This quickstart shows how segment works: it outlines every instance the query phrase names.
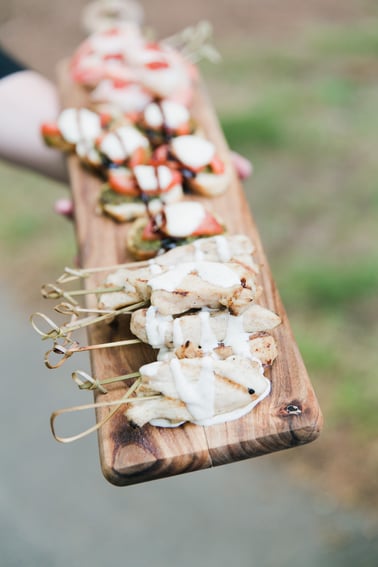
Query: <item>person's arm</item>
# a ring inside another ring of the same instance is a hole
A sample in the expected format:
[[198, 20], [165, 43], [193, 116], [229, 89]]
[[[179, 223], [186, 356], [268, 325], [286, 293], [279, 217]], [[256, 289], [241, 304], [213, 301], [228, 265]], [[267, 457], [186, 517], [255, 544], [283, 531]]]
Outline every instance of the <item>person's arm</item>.
[[54, 121], [59, 113], [59, 103], [56, 89], [52, 83], [34, 71], [28, 70], [19, 70], [0, 78], [0, 158], [36, 171], [59, 181], [67, 181], [67, 175], [63, 155], [55, 150], [46, 147], [40, 135], [40, 124], [49, 120]]

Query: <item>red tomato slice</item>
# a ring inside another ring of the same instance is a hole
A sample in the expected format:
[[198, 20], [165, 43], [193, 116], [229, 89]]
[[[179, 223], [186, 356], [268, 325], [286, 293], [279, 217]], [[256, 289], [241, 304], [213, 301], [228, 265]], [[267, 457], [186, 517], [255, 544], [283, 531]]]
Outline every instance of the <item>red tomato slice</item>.
[[117, 193], [129, 196], [139, 196], [140, 193], [138, 189], [136, 188], [133, 177], [129, 174], [115, 170], [110, 170], [108, 174], [108, 179], [110, 187]]
[[102, 112], [100, 114], [101, 127], [104, 128], [108, 126], [112, 120], [113, 119], [111, 114], [110, 113]]
[[178, 184], [182, 184], [182, 177], [181, 173], [177, 170], [170, 168], [169, 168], [171, 172], [172, 177], [170, 183], [164, 188], [156, 190], [158, 191], [152, 192], [150, 190], [149, 194], [161, 194], [169, 192], [172, 188]]
[[136, 112], [129, 112], [124, 115], [126, 119], [130, 122], [134, 124], [137, 124], [140, 120], [140, 113], [135, 111]]
[[145, 45], [145, 49], [156, 51], [161, 51], [161, 46], [156, 42], [150, 42]]
[[217, 156], [214, 156], [212, 160], [209, 164], [215, 174], [223, 174], [225, 171], [225, 165], [223, 161]]
[[178, 170], [170, 168], [171, 174], [172, 174], [172, 178], [170, 183], [164, 191], [168, 191], [174, 187], [175, 186], [182, 183], [182, 176], [181, 174]]
[[145, 227], [142, 234], [142, 238], [143, 240], [152, 241], [160, 240], [161, 239], [159, 233], [155, 232], [154, 229], [154, 224], [152, 219], [150, 219], [148, 223]]
[[214, 235], [221, 234], [225, 231], [222, 226], [216, 219], [212, 214], [207, 211], [203, 220], [197, 228], [190, 236], [209, 236]]
[[131, 168], [137, 166], [135, 165], [140, 165], [146, 163], [147, 158], [147, 154], [145, 148], [141, 147], [138, 147], [133, 153], [129, 160], [129, 165]]
[[57, 124], [55, 123], [43, 123], [41, 126], [41, 134], [48, 137], [51, 136], [61, 136], [60, 131]]
[[113, 78], [112, 81], [112, 85], [114, 89], [121, 89], [126, 87], [130, 85], [130, 81], [128, 81], [125, 79], [117, 78]]
[[103, 55], [103, 58], [105, 61], [110, 60], [114, 60], [123, 61], [124, 59], [124, 55], [121, 53], [115, 53], [113, 54], [107, 54]]
[[145, 67], [151, 70], [159, 70], [169, 68], [169, 64], [165, 61], [163, 61], [159, 60], [161, 61], [152, 61], [145, 64]]
[[190, 124], [188, 123], [182, 125], [178, 128], [176, 130], [177, 135], [185, 135], [190, 134], [191, 131]]

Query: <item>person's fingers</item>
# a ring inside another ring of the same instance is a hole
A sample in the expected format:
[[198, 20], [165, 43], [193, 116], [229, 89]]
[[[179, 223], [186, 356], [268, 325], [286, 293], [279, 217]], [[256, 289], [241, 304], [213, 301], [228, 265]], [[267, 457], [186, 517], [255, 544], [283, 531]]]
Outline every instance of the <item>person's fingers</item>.
[[73, 207], [73, 203], [71, 199], [63, 198], [61, 198], [56, 201], [54, 205], [54, 211], [58, 214], [63, 216], [71, 220], [73, 219], [73, 214], [74, 212]]
[[252, 174], [253, 170], [253, 166], [251, 162], [246, 158], [242, 156], [236, 152], [231, 152], [231, 157], [233, 164], [240, 179], [243, 180], [247, 178]]

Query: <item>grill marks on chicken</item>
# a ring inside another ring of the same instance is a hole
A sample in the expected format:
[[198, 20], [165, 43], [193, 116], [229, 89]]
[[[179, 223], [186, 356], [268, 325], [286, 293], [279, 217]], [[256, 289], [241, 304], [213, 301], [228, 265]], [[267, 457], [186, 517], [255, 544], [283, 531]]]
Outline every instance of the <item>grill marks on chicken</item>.
[[277, 348], [274, 338], [269, 332], [281, 323], [278, 315], [256, 303], [259, 291], [256, 281], [258, 269], [252, 258], [254, 248], [248, 238], [240, 235], [207, 238], [168, 252], [156, 258], [141, 269], [120, 269], [108, 276], [105, 284], [109, 289], [121, 286], [124, 290], [100, 296], [100, 306], [118, 308], [142, 301], [150, 302], [150, 306], [132, 313], [130, 329], [140, 340], [159, 350], [157, 362], [145, 365], [140, 369], [141, 381], [136, 394], [138, 398], [149, 398], [138, 404], [130, 404], [125, 413], [127, 419], [139, 426], [149, 423], [156, 426], [173, 427], [188, 421], [200, 425], [209, 425], [240, 418], [270, 393], [270, 382], [264, 375], [264, 367], [272, 364], [277, 355]]
[[228, 311], [210, 311], [205, 309], [178, 317], [166, 316], [161, 315], [156, 307], [151, 306], [147, 309], [141, 309], [132, 314], [130, 326], [132, 333], [144, 342], [158, 349], [169, 349], [179, 358], [190, 358], [204, 356], [212, 352], [218, 357], [223, 359], [233, 354], [255, 356], [265, 365], [271, 365], [277, 355], [277, 349], [274, 339], [267, 331], [272, 329], [280, 323], [279, 317], [271, 311], [257, 304], [253, 304], [239, 317], [232, 316]]
[[153, 275], [153, 267], [145, 268], [138, 270], [120, 270], [108, 277], [105, 285], [110, 288], [124, 286], [125, 290], [101, 295], [99, 302], [100, 308], [113, 309], [149, 299], [152, 305], [159, 306], [159, 311], [164, 315], [181, 313], [193, 308], [199, 308], [205, 306], [212, 308], [226, 307], [234, 314], [238, 314], [245, 310], [254, 299], [257, 291], [254, 272], [237, 263], [199, 262], [191, 262], [181, 264], [171, 269], [166, 266], [161, 268], [161, 273]]
[[215, 360], [210, 357], [156, 362], [141, 367], [142, 386], [138, 392], [138, 397], [149, 396], [153, 393], [159, 393], [162, 397], [129, 407], [125, 414], [128, 419], [137, 425], [141, 426], [148, 422], [156, 425], [175, 426], [187, 420], [199, 425], [210, 425], [236, 419], [247, 413], [270, 393], [270, 381], [263, 376], [261, 364], [257, 361], [234, 356], [222, 361]]
[[[134, 270], [120, 269], [114, 272], [107, 277], [104, 285], [110, 289], [124, 286], [124, 291], [102, 294], [99, 299], [99, 307], [105, 309], [116, 309], [149, 299], [152, 289], [148, 284], [153, 277], [165, 272], [175, 266], [180, 266], [184, 263], [195, 263], [200, 261], [209, 262], [240, 264], [244, 268], [239, 270], [242, 278], [252, 280], [258, 269], [253, 260], [251, 255], [254, 249], [252, 244], [248, 238], [242, 235], [220, 236], [205, 238], [172, 250], [150, 261], [147, 267]], [[177, 289], [176, 298], [174, 302], [177, 306], [178, 299], [185, 297], [184, 292], [188, 291], [183, 288]], [[157, 293], [154, 297], [159, 301], [159, 296], [168, 294]], [[174, 276], [171, 270], [169, 279]], [[185, 311], [189, 308], [182, 308], [181, 312]], [[244, 291], [243, 296], [248, 295]], [[195, 289], [198, 291], [198, 284]], [[190, 299], [186, 299], [187, 304]]]
[[159, 312], [164, 315], [171, 315], [181, 313], [194, 308], [208, 307], [212, 309], [226, 307], [232, 314], [241, 314], [255, 298], [256, 290], [255, 274], [238, 263], [198, 262], [180, 264], [174, 268], [152, 278], [148, 281], [148, 285], [151, 289], [150, 301], [152, 305], [158, 306]]

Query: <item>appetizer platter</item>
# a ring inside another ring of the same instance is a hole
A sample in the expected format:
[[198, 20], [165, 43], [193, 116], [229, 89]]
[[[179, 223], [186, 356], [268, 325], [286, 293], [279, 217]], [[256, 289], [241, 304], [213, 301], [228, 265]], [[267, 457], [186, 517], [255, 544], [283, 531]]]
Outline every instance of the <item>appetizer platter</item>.
[[[125, 485], [215, 466], [307, 443], [318, 437], [322, 421], [321, 412], [264, 255], [259, 235], [215, 114], [187, 46], [174, 39], [169, 42], [147, 41], [139, 27], [129, 23], [100, 31], [87, 38], [70, 60], [61, 63], [58, 73], [63, 110], [55, 123], [42, 125], [41, 131], [46, 143], [66, 153], [75, 208], [75, 223], [81, 268], [67, 268], [57, 281], [42, 287], [44, 297], [58, 301], [55, 309], [64, 319], [59, 323], [41, 312], [33, 315], [33, 327], [52, 343], [44, 360], [49, 369], [61, 366], [68, 357], [89, 351], [91, 356], [91, 375], [79, 370], [72, 377], [81, 390], [94, 390], [94, 403], [56, 411], [50, 420], [55, 439], [67, 443], [97, 430], [102, 471], [112, 484]], [[57, 433], [62, 415], [95, 407], [97, 423], [86, 431], [65, 438]], [[74, 333], [81, 328], [87, 329], [88, 345], [79, 345]]]

